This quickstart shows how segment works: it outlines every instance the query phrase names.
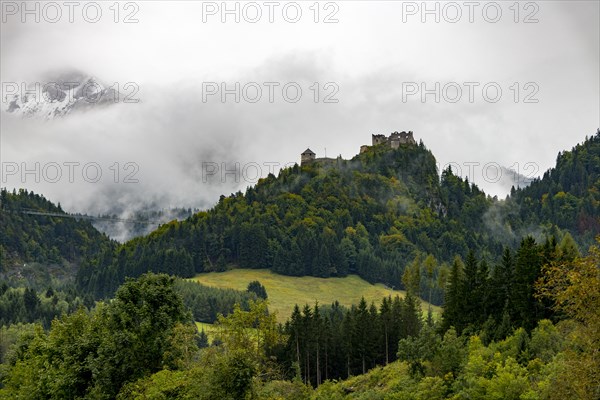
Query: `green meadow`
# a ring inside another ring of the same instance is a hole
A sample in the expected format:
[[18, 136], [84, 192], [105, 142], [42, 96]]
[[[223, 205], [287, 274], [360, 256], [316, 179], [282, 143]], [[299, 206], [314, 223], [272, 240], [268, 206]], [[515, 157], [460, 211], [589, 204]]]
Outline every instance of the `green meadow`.
[[[322, 305], [328, 305], [337, 300], [341, 304], [347, 306], [358, 303], [363, 296], [368, 303], [374, 302], [378, 307], [382, 298], [388, 296], [404, 296], [407, 292], [400, 290], [393, 290], [382, 284], [371, 284], [355, 275], [339, 278], [296, 277], [279, 275], [265, 269], [233, 269], [220, 273], [214, 272], [200, 274], [191, 279], [206, 285], [221, 288], [230, 288], [238, 290], [246, 290], [248, 283], [257, 279], [266, 288], [269, 302], [269, 309], [273, 312], [277, 312], [278, 320], [283, 323], [290, 315], [295, 304], [302, 306], [307, 303], [311, 305], [317, 302]], [[433, 306], [433, 314], [437, 317], [441, 311], [441, 307]], [[428, 308], [428, 303], [422, 300], [422, 309], [425, 314]]]

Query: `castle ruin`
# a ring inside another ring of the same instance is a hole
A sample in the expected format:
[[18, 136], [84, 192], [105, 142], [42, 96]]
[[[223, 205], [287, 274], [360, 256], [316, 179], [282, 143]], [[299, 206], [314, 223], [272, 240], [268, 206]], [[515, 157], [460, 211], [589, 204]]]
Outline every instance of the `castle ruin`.
[[333, 165], [340, 164], [342, 160], [341, 154], [337, 158], [319, 157], [317, 158], [315, 153], [308, 147], [301, 155], [301, 166], [307, 165], [312, 163], [317, 162], [323, 165]]
[[372, 145], [375, 146], [381, 144], [387, 143], [391, 148], [397, 149], [400, 144], [416, 144], [412, 131], [406, 132], [405, 131], [399, 132], [395, 132], [391, 133], [389, 137], [381, 134], [372, 134]]
[[[415, 145], [416, 143], [412, 131], [405, 131], [399, 132], [395, 131], [388, 137], [382, 134], [372, 134], [372, 144], [371, 146], [363, 145], [360, 148], [360, 153], [364, 153], [372, 146], [382, 145], [386, 145], [394, 149], [398, 149], [402, 143], [403, 144]], [[341, 160], [341, 155], [337, 159], [327, 158], [316, 158], [316, 154], [308, 147], [301, 155], [301, 166], [309, 164], [316, 161], [330, 163]]]

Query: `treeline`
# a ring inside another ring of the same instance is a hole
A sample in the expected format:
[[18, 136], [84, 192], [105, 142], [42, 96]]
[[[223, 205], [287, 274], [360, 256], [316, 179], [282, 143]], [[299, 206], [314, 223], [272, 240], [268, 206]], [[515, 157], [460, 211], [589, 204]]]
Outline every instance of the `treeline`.
[[[416, 300], [411, 294], [403, 300], [386, 298], [378, 308], [363, 301], [354, 308], [306, 306], [302, 311], [297, 307], [287, 325], [279, 326], [264, 302], [250, 302], [247, 312], [236, 306], [227, 317], [219, 316], [213, 345], [199, 350], [199, 336], [175, 288], [175, 279], [164, 275], [146, 274], [121, 286], [112, 301], [100, 304], [88, 313], [83, 308], [54, 322], [47, 333], [38, 326], [23, 325], [0, 330], [0, 353], [3, 363], [0, 373], [0, 397], [38, 399], [140, 399], [156, 398], [209, 400], [268, 399], [314, 400], [356, 398], [429, 400], [477, 398], [557, 400], [568, 398], [597, 399], [600, 394], [600, 361], [596, 355], [600, 338], [600, 241], [586, 257], [575, 256], [567, 238], [555, 247], [554, 257], [544, 263], [532, 288], [535, 299], [551, 306], [555, 322], [541, 318], [529, 331], [523, 327], [513, 330], [503, 339], [491, 339], [484, 327], [475, 333], [472, 322], [459, 334], [453, 326], [446, 330], [431, 318], [421, 321]], [[352, 350], [340, 353], [345, 374], [359, 374], [345, 381], [333, 382], [331, 366], [336, 364], [335, 345], [352, 346]], [[516, 269], [520, 252], [527, 255], [533, 245], [541, 255], [546, 244], [538, 245], [525, 238], [515, 257]], [[374, 365], [383, 365], [393, 353], [399, 359], [382, 368], [374, 368], [367, 374], [360, 373]], [[485, 292], [471, 298], [484, 309]], [[479, 269], [482, 262], [474, 258]]]
[[[223, 289], [205, 286], [197, 282], [176, 279], [174, 289], [181, 297], [184, 304], [191, 312], [195, 321], [210, 323], [214, 323], [220, 315], [228, 316], [233, 310], [235, 305], [238, 304], [242, 310], [248, 310], [251, 301], [256, 301], [258, 297], [255, 292], [247, 291], [241, 291], [230, 289]], [[265, 294], [263, 286], [259, 284]]]
[[[417, 293], [427, 274], [428, 266], [437, 265], [430, 255], [425, 261], [417, 257], [407, 268], [403, 279], [410, 293], [404, 298], [384, 299], [379, 306], [369, 305], [364, 301], [348, 310], [335, 304], [330, 307], [306, 306], [301, 310], [296, 306], [290, 320], [286, 323], [284, 332], [289, 338], [286, 348], [280, 359], [285, 360], [289, 373], [293, 372], [294, 363], [298, 364], [303, 380], [317, 386], [326, 379], [339, 379], [362, 373], [378, 365], [384, 365], [397, 359], [398, 343], [409, 337], [418, 337], [423, 323]], [[542, 276], [542, 266], [564, 262], [571, 262], [580, 255], [572, 236], [566, 234], [558, 245], [553, 236], [540, 245], [531, 237], [524, 238], [515, 252], [505, 248], [501, 261], [496, 264], [489, 264], [484, 258], [478, 259], [473, 251], [469, 251], [464, 262], [458, 256], [446, 272], [445, 287], [446, 291], [444, 310], [441, 322], [436, 329], [442, 334], [452, 328], [459, 336], [479, 334], [484, 343], [503, 340], [520, 327], [529, 333], [541, 320], [549, 319], [555, 322], [559, 320], [548, 301], [536, 296], [535, 285]]]
[[454, 261], [450, 271], [446, 288], [442, 327], [444, 331], [453, 326], [459, 334], [481, 332], [486, 341], [503, 339], [515, 329], [521, 327], [529, 331], [542, 319], [556, 319], [550, 303], [537, 296], [534, 289], [537, 281], [542, 277], [542, 266], [563, 262], [571, 262], [580, 255], [577, 246], [570, 235], [566, 234], [559, 245], [553, 236], [540, 245], [530, 236], [523, 238], [515, 253], [506, 247], [500, 262], [492, 266], [484, 259], [476, 259], [473, 250], [469, 252], [464, 263], [458, 256]]
[[541, 179], [535, 179], [528, 187], [512, 190], [509, 204], [513, 209], [513, 216], [509, 218], [512, 226], [522, 226], [546, 224], [555, 224], [560, 228], [569, 230], [579, 243], [584, 243], [586, 247], [593, 244], [594, 237], [600, 233], [600, 128], [596, 133], [571, 149], [558, 154], [555, 167], [545, 172]]
[[[27, 285], [10, 285], [4, 281], [0, 281], [0, 327], [21, 323], [40, 323], [44, 329], [49, 329], [52, 321], [56, 318], [70, 314], [81, 308], [88, 310], [93, 308], [97, 304], [91, 295], [83, 293], [73, 284], [63, 284], [58, 288], [49, 287], [44, 290], [38, 290], [34, 287]], [[250, 302], [267, 296], [265, 289], [258, 281], [253, 282], [247, 291], [240, 291], [232, 289], [224, 289], [205, 286], [199, 283], [180, 279], [175, 280], [174, 289], [181, 298], [185, 306], [192, 314], [195, 321], [210, 323], [214, 323], [220, 315], [229, 315], [237, 304], [244, 310], [248, 310]]]
[[[380, 282], [399, 288], [407, 260], [413, 260], [418, 254], [431, 255], [441, 262], [450, 262], [455, 253], [465, 257], [470, 247], [495, 255], [501, 252], [502, 244], [481, 222], [482, 217], [493, 201], [474, 185], [446, 170], [439, 179], [434, 156], [422, 143], [418, 145], [405, 145], [396, 150], [383, 146], [376, 146], [348, 161], [342, 161], [336, 166], [315, 164], [302, 167], [296, 166], [280, 171], [279, 176], [270, 175], [243, 193], [239, 192], [228, 197], [222, 196], [214, 209], [196, 214], [184, 221], [165, 224], [147, 237], [137, 238], [84, 264], [78, 276], [79, 285], [99, 297], [110, 296], [126, 276], [138, 276], [146, 271], [162, 272], [187, 277], [200, 272], [221, 271], [231, 267], [254, 268], [269, 268], [280, 274], [299, 276], [307, 275], [323, 277], [357, 274], [370, 282]], [[436, 288], [432, 294], [432, 302], [442, 303], [442, 291]]]
[[82, 295], [74, 286], [68, 286], [60, 290], [49, 287], [45, 290], [38, 292], [33, 287], [11, 287], [5, 282], [0, 281], [0, 326], [6, 326], [18, 323], [31, 323], [35, 322], [39, 323], [46, 329], [48, 329], [53, 319], [71, 313], [82, 307], [92, 307], [94, 303], [93, 297]]
[[[588, 256], [572, 258], [570, 251], [563, 251], [548, 263], [542, 266], [539, 278], [533, 286], [535, 297], [550, 304], [557, 322], [544, 319], [538, 321], [530, 332], [523, 328], [514, 329], [505, 339], [492, 340], [483, 330], [460, 335], [451, 326], [441, 337], [438, 327], [424, 324], [418, 335], [400, 340], [398, 356], [402, 362], [341, 382], [328, 382], [320, 386], [310, 398], [316, 400], [353, 398], [430, 400], [453, 399], [514, 399], [559, 400], [569, 398], [592, 400], [600, 397], [600, 361], [598, 354], [600, 333], [600, 237], [596, 246], [592, 247]], [[267, 392], [277, 392], [273, 384]], [[520, 250], [530, 245], [523, 243]]]
[[382, 368], [374, 369], [367, 374], [353, 377], [345, 381], [325, 383], [316, 389], [311, 399], [315, 400], [350, 399], [399, 399], [422, 400], [463, 399], [549, 399], [556, 400], [568, 398], [593, 399], [585, 396], [568, 396], [583, 379], [577, 378], [569, 382], [563, 377], [561, 369], [567, 366], [563, 358], [570, 345], [564, 334], [550, 321], [542, 320], [529, 335], [522, 327], [512, 333], [505, 339], [485, 344], [478, 335], [458, 336], [453, 328], [441, 336], [435, 333], [436, 327], [424, 325], [419, 335], [400, 341], [399, 357], [401, 361]]
[[378, 308], [375, 304], [368, 305], [363, 298], [358, 305], [348, 309], [335, 303], [328, 307], [306, 305], [301, 309], [296, 305], [290, 319], [284, 324], [283, 333], [289, 338], [278, 358], [285, 365], [289, 378], [293, 377], [298, 367], [304, 382], [316, 386], [329, 379], [347, 378], [352, 375], [364, 373], [377, 365], [383, 365], [396, 360], [399, 339], [417, 335], [421, 328], [422, 322], [420, 301], [409, 293], [404, 299], [397, 296], [384, 298]]

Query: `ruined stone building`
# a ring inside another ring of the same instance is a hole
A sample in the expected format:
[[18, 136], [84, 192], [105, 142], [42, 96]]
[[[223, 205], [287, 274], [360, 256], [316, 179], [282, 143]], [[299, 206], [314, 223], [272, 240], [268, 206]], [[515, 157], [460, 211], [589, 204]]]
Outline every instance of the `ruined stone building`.
[[[405, 131], [399, 132], [395, 132], [391, 133], [389, 138], [382, 134], [372, 134], [372, 147], [380, 144], [388, 144], [392, 148], [397, 149], [400, 144], [416, 144], [412, 131], [406, 132]], [[361, 147], [361, 152], [364, 152], [369, 147], [365, 145]]]
[[[406, 132], [405, 131], [399, 132], [395, 131], [388, 137], [382, 134], [372, 134], [372, 146], [384, 144], [396, 150], [402, 144], [416, 144], [412, 131]], [[313, 162], [334, 163], [342, 159], [340, 155], [337, 159], [331, 158], [316, 158], [316, 154], [308, 147], [301, 155], [301, 165], [306, 165]], [[360, 154], [368, 150], [370, 146], [366, 145], [362, 145], [360, 148]]]

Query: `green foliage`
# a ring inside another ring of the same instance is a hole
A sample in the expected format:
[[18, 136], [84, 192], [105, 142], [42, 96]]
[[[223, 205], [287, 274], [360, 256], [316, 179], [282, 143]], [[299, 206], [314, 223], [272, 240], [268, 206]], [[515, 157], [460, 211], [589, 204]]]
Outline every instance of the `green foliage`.
[[228, 317], [220, 316], [217, 322], [217, 337], [226, 351], [231, 352], [248, 354], [258, 366], [264, 364], [270, 351], [273, 346], [277, 346], [282, 339], [279, 331], [277, 328], [276, 315], [268, 313], [267, 302], [262, 301], [256, 302], [251, 301], [249, 311], [243, 311], [237, 304], [232, 312]]
[[460, 374], [465, 354], [464, 338], [458, 337], [455, 330], [451, 327], [444, 335], [437, 350], [434, 354], [432, 359], [431, 366], [433, 373], [438, 376], [445, 377], [456, 377]]
[[565, 346], [564, 360], [566, 367], [562, 373], [564, 378], [555, 383], [557, 398], [569, 394], [580, 398], [589, 399], [598, 398], [600, 394], [600, 355], [598, 351], [600, 343], [600, 237], [598, 236], [596, 245], [591, 247], [588, 256], [575, 258], [567, 257], [550, 263], [544, 266], [541, 279], [537, 283], [537, 287], [540, 297], [550, 299], [555, 310], [567, 316], [570, 322], [568, 339], [565, 343], [561, 343], [552, 330], [547, 328], [540, 329], [536, 338], [536, 350], [543, 357], [548, 358], [541, 347], [545, 349], [559, 348]]
[[35, 324], [25, 324], [19, 323], [0, 327], [0, 364], [8, 364], [14, 361], [26, 348], [28, 343], [33, 337], [35, 333], [37, 325]]
[[195, 328], [191, 331], [185, 329], [182, 324], [188, 323], [190, 317], [177, 294], [173, 290], [174, 279], [168, 276], [147, 274], [135, 281], [129, 280], [117, 292], [115, 299], [107, 305], [100, 304], [91, 314], [82, 309], [72, 314], [53, 321], [51, 329], [47, 334], [40, 327], [19, 352], [10, 361], [3, 381], [4, 389], [0, 394], [17, 397], [26, 395], [30, 399], [114, 398], [123, 385], [149, 375], [164, 368], [178, 368], [190, 361], [195, 351]]
[[240, 399], [247, 399], [252, 397], [253, 385], [252, 387], [253, 378], [257, 372], [255, 364], [251, 360], [244, 352], [233, 351], [229, 353], [224, 357], [219, 360], [219, 362], [215, 367], [216, 372], [212, 382], [213, 386], [220, 394], [219, 398], [235, 400]]
[[198, 361], [192, 363], [183, 371], [171, 371], [163, 370], [124, 386], [119, 395], [118, 400], [133, 399], [153, 399], [210, 400], [214, 399], [233, 400], [256, 398], [257, 376], [270, 377], [274, 373], [269, 355], [273, 346], [277, 346], [281, 339], [274, 316], [267, 313], [267, 304], [263, 302], [251, 302], [248, 312], [236, 307], [228, 317], [219, 316], [217, 335], [220, 346], [205, 348]]
[[267, 382], [259, 387], [257, 391], [257, 398], [264, 400], [305, 400], [309, 398], [311, 392], [310, 388], [303, 384], [301, 380], [285, 381], [277, 380]]
[[[420, 261], [410, 269], [410, 281], [415, 293], [426, 293], [433, 303], [441, 304], [442, 289], [431, 283], [437, 280], [437, 260], [450, 261], [456, 252], [463, 255], [467, 245], [497, 248], [501, 245], [488, 233], [480, 221], [492, 200], [473, 185], [447, 171], [439, 179], [433, 155], [424, 146], [407, 145], [395, 150], [390, 148], [374, 148], [336, 166], [315, 164], [301, 168], [297, 166], [282, 170], [277, 178], [271, 175], [246, 191], [222, 198], [213, 209], [198, 213], [184, 221], [167, 223], [146, 237], [133, 240], [83, 266], [78, 276], [78, 284], [100, 297], [110, 296], [116, 287], [127, 276], [136, 276], [148, 270], [189, 277], [198, 272], [221, 271], [231, 267], [254, 268], [268, 268], [278, 273], [293, 276], [341, 277], [354, 273], [371, 282], [382, 282], [394, 287], [401, 287], [407, 258]], [[431, 256], [424, 271], [419, 252]], [[455, 189], [461, 192], [459, 203], [454, 196]], [[449, 219], [448, 208], [453, 210]]]
[[253, 293], [259, 298], [266, 300], [268, 297], [265, 287], [258, 281], [253, 281], [249, 283], [247, 288], [247, 292], [252, 293]]
[[529, 342], [529, 350], [531, 353], [531, 357], [539, 359], [543, 362], [546, 363], [550, 362], [553, 356], [564, 349], [564, 339], [556, 327], [548, 320], [541, 320], [536, 328], [531, 333], [531, 338]]
[[21, 211], [47, 212], [60, 214], [64, 213], [60, 207], [53, 204], [42, 196], [23, 189], [11, 192], [3, 188], [0, 191], [0, 218], [2, 222], [2, 235], [0, 235], [0, 278], [10, 279], [13, 285], [26, 278], [28, 286], [43, 287], [51, 284], [53, 278], [64, 280], [71, 277], [78, 265], [86, 260], [93, 260], [103, 252], [114, 250], [116, 243], [96, 230], [88, 221], [75, 219], [26, 214]]
[[[566, 365], [563, 350], [559, 347], [549, 348], [544, 361], [536, 356], [538, 344], [533, 344], [534, 336], [552, 337], [549, 342], [555, 342], [556, 336], [566, 337], [548, 320], [540, 322], [530, 340], [522, 341], [528, 334], [522, 329], [501, 342], [492, 342], [487, 347], [477, 335], [466, 339], [457, 337], [454, 330], [449, 330], [441, 341], [431, 328], [425, 325], [418, 336], [401, 340], [400, 351], [403, 361], [397, 361], [382, 368], [376, 368], [363, 375], [339, 382], [326, 382], [314, 391], [312, 399], [408, 399], [412, 400], [439, 399], [549, 399], [562, 398], [553, 394], [553, 386], [560, 379]], [[589, 399], [593, 397], [575, 397]]]
[[211, 392], [211, 377], [208, 370], [202, 367], [195, 366], [189, 369], [180, 371], [172, 371], [166, 369], [159, 371], [152, 375], [130, 383], [124, 386], [116, 398], [118, 400], [208, 400], [217, 398], [215, 393]]
[[[600, 133], [557, 158], [557, 166], [527, 188], [515, 190], [505, 202], [492, 199], [448, 168], [438, 177], [433, 156], [422, 144], [393, 150], [381, 145], [336, 166], [315, 164], [282, 170], [277, 178], [271, 175], [243, 193], [222, 197], [213, 209], [162, 226], [150, 235], [117, 246], [79, 220], [23, 215], [22, 208], [61, 213], [61, 208], [30, 192], [1, 192], [3, 233], [0, 243], [1, 272], [10, 284], [0, 284], [0, 323], [38, 321], [47, 326], [55, 318], [46, 332], [41, 325], [0, 326], [0, 398], [55, 399], [265, 399], [294, 398], [337, 399], [562, 399], [571, 398], [596, 399], [600, 396], [598, 316], [600, 251], [596, 246], [582, 257], [578, 244], [587, 243], [599, 229]], [[378, 307], [363, 300], [348, 309], [339, 305], [296, 307], [285, 325], [280, 327], [264, 302], [252, 301], [267, 294], [263, 285], [252, 281], [245, 292], [219, 291], [164, 275], [143, 274], [149, 270], [188, 278], [199, 272], [222, 271], [235, 266], [270, 269], [291, 276], [341, 277], [355, 273], [369, 281], [409, 288], [406, 298], [385, 298]], [[77, 280], [79, 288], [100, 298], [115, 295], [113, 300], [90, 309], [92, 302], [67, 286], [48, 285], [54, 278], [80, 265]], [[431, 317], [423, 323], [418, 294], [434, 302], [446, 301], [440, 327]], [[213, 346], [208, 346], [206, 335], [197, 334], [188, 305], [198, 320], [213, 321], [219, 315]], [[518, 243], [515, 235], [533, 226], [549, 234], [545, 242], [528, 235]], [[29, 286], [18, 283], [23, 272], [31, 278]]]
[[421, 310], [413, 295], [409, 294], [404, 299], [387, 297], [382, 299], [379, 309], [373, 303], [369, 306], [363, 298], [358, 305], [348, 308], [340, 306], [337, 302], [324, 307], [317, 304], [313, 307], [306, 305], [301, 309], [296, 305], [291, 317], [284, 326], [284, 332], [287, 337], [287, 344], [279, 353], [279, 358], [287, 368], [287, 376], [291, 377], [296, 372], [294, 368], [298, 365], [301, 378], [305, 383], [316, 386], [328, 379], [346, 378], [357, 373], [363, 373], [372, 368], [395, 360], [398, 349], [398, 341], [409, 336], [418, 334], [421, 326]]
[[424, 374], [424, 367], [423, 363], [427, 361], [432, 361], [439, 346], [439, 340], [432, 327], [425, 325], [417, 337], [411, 336], [400, 340], [398, 347], [398, 360], [405, 361], [409, 364], [410, 375], [417, 376]]
[[529, 236], [523, 239], [515, 255], [506, 247], [500, 262], [490, 271], [485, 259], [480, 261], [475, 257], [474, 252], [470, 251], [463, 267], [459, 259], [454, 262], [446, 288], [446, 303], [443, 315], [442, 331], [454, 327], [459, 334], [480, 332], [485, 342], [502, 339], [512, 332], [513, 328], [522, 327], [530, 332], [540, 320], [548, 318], [559, 318], [551, 310], [548, 303], [536, 296], [535, 284], [541, 277], [542, 264], [572, 258], [576, 253], [576, 249], [568, 238], [562, 247], [556, 244], [553, 238], [540, 245]]
[[185, 306], [190, 310], [195, 321], [210, 323], [214, 323], [217, 319], [219, 315], [227, 315], [234, 311], [234, 304], [239, 304], [243, 310], [248, 310], [250, 301], [257, 299], [257, 295], [249, 291], [245, 292], [231, 289], [223, 289], [206, 286], [197, 282], [180, 279], [175, 280], [174, 289], [181, 297]]
[[0, 280], [0, 326], [4, 326], [17, 323], [25, 323], [38, 322], [42, 324], [44, 328], [48, 329], [53, 319], [73, 312], [82, 307], [89, 307], [94, 303], [88, 296], [82, 298], [80, 293], [71, 285], [65, 285], [60, 289], [53, 290], [50, 286], [47, 290], [40, 292], [31, 287], [10, 287], [4, 282]]
[[543, 178], [534, 180], [529, 187], [515, 190], [510, 202], [519, 208], [518, 218], [512, 218], [511, 223], [516, 227], [552, 223], [563, 229], [569, 230], [580, 243], [591, 245], [595, 236], [600, 233], [600, 130], [584, 142], [574, 147], [569, 151], [565, 151], [558, 154], [555, 167], [544, 173]]

